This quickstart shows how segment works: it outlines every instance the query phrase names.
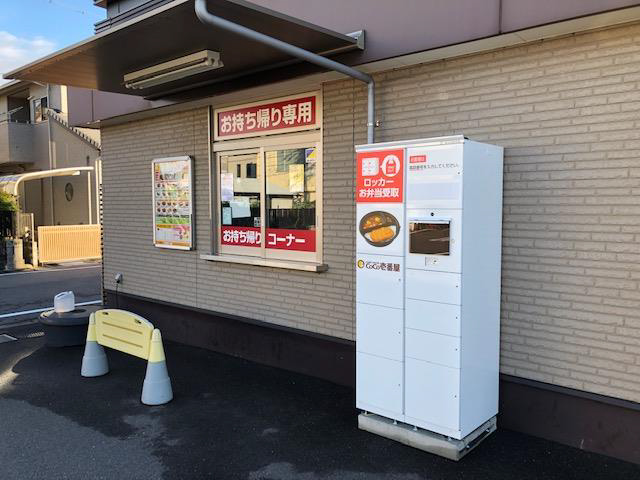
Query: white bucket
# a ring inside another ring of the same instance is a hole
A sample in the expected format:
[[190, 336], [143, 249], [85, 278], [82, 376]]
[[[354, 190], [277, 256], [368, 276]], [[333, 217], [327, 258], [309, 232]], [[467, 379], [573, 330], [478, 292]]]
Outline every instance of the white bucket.
[[75, 297], [73, 291], [67, 291], [57, 294], [54, 298], [54, 311], [57, 313], [61, 313], [73, 311], [75, 308]]

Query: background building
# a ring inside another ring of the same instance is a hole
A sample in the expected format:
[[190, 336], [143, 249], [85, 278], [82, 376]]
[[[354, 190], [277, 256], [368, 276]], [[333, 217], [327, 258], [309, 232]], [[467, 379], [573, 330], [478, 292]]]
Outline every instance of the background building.
[[[74, 88], [57, 85], [45, 85], [32, 82], [14, 81], [0, 87], [0, 182], [6, 190], [13, 186], [9, 179], [21, 174], [75, 167], [94, 167], [100, 153], [100, 133], [98, 129], [78, 128], [69, 126], [69, 99], [75, 96]], [[33, 213], [35, 226], [46, 225], [67, 225], [96, 223], [96, 180], [87, 171], [77, 175], [54, 176], [22, 181], [18, 187], [19, 206], [22, 213]], [[92, 108], [87, 104], [77, 104], [75, 108]]]

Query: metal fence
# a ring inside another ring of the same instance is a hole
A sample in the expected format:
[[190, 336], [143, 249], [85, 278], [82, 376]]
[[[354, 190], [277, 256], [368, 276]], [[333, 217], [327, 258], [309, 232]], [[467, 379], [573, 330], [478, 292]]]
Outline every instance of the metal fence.
[[0, 238], [14, 237], [16, 224], [15, 219], [16, 215], [15, 212], [7, 211], [0, 211]]
[[305, 229], [315, 225], [316, 219], [316, 212], [314, 207], [312, 208], [301, 208], [279, 209], [272, 209], [268, 212], [269, 218], [268, 226], [274, 228]]
[[16, 223], [15, 236], [19, 238], [31, 238], [35, 235], [34, 226], [34, 213], [16, 213]]
[[0, 271], [4, 270], [6, 264], [7, 258], [6, 243], [4, 239], [14, 237], [16, 228], [15, 213], [8, 211], [0, 211]]

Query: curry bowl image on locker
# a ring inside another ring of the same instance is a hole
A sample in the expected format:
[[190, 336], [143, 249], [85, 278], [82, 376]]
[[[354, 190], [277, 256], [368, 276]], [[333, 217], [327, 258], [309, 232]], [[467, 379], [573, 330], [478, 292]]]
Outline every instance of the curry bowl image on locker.
[[363, 215], [359, 223], [359, 231], [363, 238], [371, 245], [377, 247], [383, 247], [388, 245], [400, 234], [400, 224], [398, 220], [395, 216], [388, 212], [376, 210]]

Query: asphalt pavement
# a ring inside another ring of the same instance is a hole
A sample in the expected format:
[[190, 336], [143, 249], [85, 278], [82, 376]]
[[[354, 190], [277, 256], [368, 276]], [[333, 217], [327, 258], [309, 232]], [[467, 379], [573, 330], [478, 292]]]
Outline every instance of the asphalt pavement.
[[73, 290], [77, 303], [100, 300], [101, 272], [101, 267], [99, 263], [78, 263], [43, 268], [39, 270], [0, 274], [0, 324], [37, 317], [37, 313], [17, 316], [10, 314], [49, 307], [53, 305], [53, 297], [62, 291]]
[[310, 377], [191, 347], [165, 341], [165, 349], [175, 400], [164, 406], [148, 407], [139, 403], [146, 362], [109, 349], [110, 372], [101, 378], [81, 378], [82, 347], [47, 348], [37, 324], [0, 330], [19, 339], [0, 344], [0, 476], [1, 480], [48, 479], [146, 479], [355, 480], [615, 480], [640, 478], [640, 466], [500, 428], [458, 463], [429, 454], [358, 429], [353, 389]]

